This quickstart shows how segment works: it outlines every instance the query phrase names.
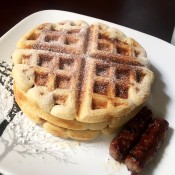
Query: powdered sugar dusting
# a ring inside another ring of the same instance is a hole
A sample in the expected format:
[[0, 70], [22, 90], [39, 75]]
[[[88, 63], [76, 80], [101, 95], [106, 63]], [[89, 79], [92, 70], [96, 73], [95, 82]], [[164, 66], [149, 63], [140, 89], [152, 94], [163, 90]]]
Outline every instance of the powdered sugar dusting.
[[111, 157], [107, 157], [105, 163], [105, 167], [108, 171], [109, 175], [115, 175], [117, 171], [119, 173], [117, 174], [124, 175], [131, 175], [131, 174], [127, 169], [125, 165], [121, 163], [116, 161], [112, 158]]
[[[28, 119], [16, 106], [12, 90], [12, 79], [10, 75], [12, 65], [11, 67], [4, 62], [0, 64], [1, 77], [0, 86], [0, 124], [2, 128], [4, 123], [6, 124], [5, 131], [1, 133], [2, 135], [0, 138], [0, 147], [4, 145], [0, 151], [0, 160], [4, 159], [7, 155], [15, 151], [20, 155], [24, 157], [28, 156], [41, 159], [44, 159], [49, 156], [63, 163], [70, 163], [76, 164], [73, 158], [74, 158], [77, 150], [86, 150], [87, 145], [83, 143], [81, 144], [76, 141], [72, 141], [65, 140], [61, 138], [55, 137], [47, 132], [41, 127], [37, 125]], [[14, 118], [12, 117], [14, 114]]]
[[62, 163], [67, 163], [76, 164], [76, 163], [73, 158], [74, 158], [77, 150], [81, 150], [85, 148], [86, 150], [86, 146], [85, 144], [81, 144], [81, 145], [76, 141], [68, 141], [61, 138], [55, 137], [48, 133], [41, 127], [37, 125], [31, 121], [25, 116], [23, 114], [20, 110], [16, 115], [14, 119], [8, 126], [5, 132], [1, 138], [0, 139], [0, 144], [4, 144], [4, 150], [0, 150], [0, 160], [2, 160], [5, 156], [11, 152], [16, 152], [20, 155], [24, 157], [30, 157], [42, 159], [48, 158], [48, 156], [53, 158], [57, 160]]

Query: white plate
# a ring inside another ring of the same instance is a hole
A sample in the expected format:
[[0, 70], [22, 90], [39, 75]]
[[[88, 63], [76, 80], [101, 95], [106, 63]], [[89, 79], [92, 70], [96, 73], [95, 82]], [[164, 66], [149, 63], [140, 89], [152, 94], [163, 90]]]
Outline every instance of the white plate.
[[[40, 174], [45, 175], [52, 174], [50, 175], [62, 174], [66, 175], [79, 174], [90, 175], [94, 174], [105, 175], [125, 175], [130, 174], [126, 169], [125, 165], [121, 165], [110, 157], [108, 152], [110, 141], [113, 137], [106, 137], [102, 136], [97, 139], [90, 142], [79, 142], [66, 140], [54, 137], [46, 133], [40, 127], [36, 126], [26, 118], [22, 116], [18, 111], [12, 124], [8, 125], [1, 138], [0, 139], [0, 172], [2, 172], [6, 175], [36, 175]], [[108, 25], [119, 28], [121, 30], [127, 35], [136, 39], [146, 50], [151, 63], [151, 68], [157, 76], [153, 86], [151, 98], [149, 101], [149, 105], [154, 112], [160, 115], [168, 120], [170, 124], [170, 128], [168, 135], [164, 144], [159, 151], [155, 158], [145, 170], [144, 175], [163, 175], [167, 174], [171, 175], [175, 174], [174, 162], [173, 162], [175, 155], [175, 136], [174, 132], [175, 126], [175, 112], [174, 108], [175, 104], [175, 83], [174, 79], [175, 71], [175, 47], [162, 40], [134, 30], [98, 19], [64, 11], [52, 10], [48, 10], [35, 13], [23, 20], [3, 36], [0, 39], [0, 61], [5, 60], [8, 64], [12, 53], [15, 48], [15, 44], [23, 34], [38, 24], [46, 22], [54, 22], [67, 19], [82, 19], [90, 23], [100, 21]], [[10, 94], [4, 87], [0, 86], [0, 122], [2, 122], [3, 118], [8, 114], [13, 104], [13, 98]], [[7, 81], [5, 86], [9, 85]]]

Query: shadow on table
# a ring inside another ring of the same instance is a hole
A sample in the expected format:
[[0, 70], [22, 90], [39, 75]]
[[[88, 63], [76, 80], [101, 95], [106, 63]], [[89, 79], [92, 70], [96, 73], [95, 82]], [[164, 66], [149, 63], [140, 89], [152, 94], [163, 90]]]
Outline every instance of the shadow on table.
[[[151, 69], [155, 74], [155, 80], [153, 84], [152, 89], [151, 96], [149, 100], [150, 103], [149, 104], [150, 109], [152, 110], [155, 117], [161, 117], [166, 119], [166, 116], [168, 108], [167, 109], [170, 99], [170, 97], [166, 94], [165, 90], [167, 85], [166, 82], [163, 82], [161, 72], [158, 71], [155, 67], [151, 65]], [[155, 156], [152, 161], [148, 163], [148, 164], [145, 168], [144, 173], [143, 171], [142, 175], [154, 175], [154, 172], [156, 168], [161, 161], [165, 156], [165, 152], [166, 148], [170, 142], [170, 140], [173, 134], [174, 130], [173, 128], [169, 128], [167, 135], [163, 144], [155, 155]]]
[[156, 117], [161, 117], [166, 119], [167, 107], [169, 103], [170, 99], [171, 98], [167, 95], [165, 91], [167, 84], [162, 80], [162, 76], [161, 74], [155, 67], [151, 65], [151, 69], [154, 73], [155, 74], [155, 78], [154, 82], [152, 86], [151, 94], [148, 103], [150, 104], [148, 105], [153, 112]]

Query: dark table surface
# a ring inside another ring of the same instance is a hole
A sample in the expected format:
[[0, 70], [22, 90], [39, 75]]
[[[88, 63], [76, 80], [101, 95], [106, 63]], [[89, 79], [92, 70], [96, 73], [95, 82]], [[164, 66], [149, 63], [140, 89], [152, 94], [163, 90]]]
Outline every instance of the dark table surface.
[[125, 26], [157, 37], [169, 42], [170, 42], [173, 30], [175, 23], [175, 0], [105, 0], [107, 1], [99, 0], [93, 0], [80, 1], [74, 0], [70, 1], [64, 0], [61, 1], [57, 0], [40, 0], [42, 1], [34, 0], [29, 1], [25, 0], [0, 0], [0, 36], [1, 36], [17, 23], [24, 18], [29, 15], [35, 12], [42, 10], [51, 9], [55, 9], [75, 12], [78, 13], [98, 18], [105, 20]]
[[0, 0], [0, 37], [12, 27], [21, 20], [27, 16], [35, 12], [42, 10], [51, 9], [55, 9], [75, 12], [78, 13], [98, 18], [105, 20], [128, 27], [157, 37], [169, 42], [170, 42], [175, 23], [175, 0], [105, 0], [107, 1], [99, 0], [93, 0], [80, 1], [74, 0], [70, 1], [64, 0], [61, 1], [57, 0], [40, 0], [42, 1], [34, 0], [29, 1], [25, 0], [21, 1], [17, 0]]

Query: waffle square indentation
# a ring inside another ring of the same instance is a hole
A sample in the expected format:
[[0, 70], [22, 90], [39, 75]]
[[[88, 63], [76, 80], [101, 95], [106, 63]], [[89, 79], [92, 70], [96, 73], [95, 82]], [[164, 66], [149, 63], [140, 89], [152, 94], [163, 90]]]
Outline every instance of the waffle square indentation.
[[123, 99], [127, 99], [128, 97], [128, 93], [129, 87], [125, 84], [121, 84], [117, 83], [115, 87], [115, 93], [116, 97], [122, 98]]
[[46, 35], [44, 39], [45, 42], [49, 42], [58, 41], [60, 36], [58, 35]]
[[59, 67], [59, 69], [64, 70], [71, 70], [73, 68], [74, 60], [72, 59], [68, 59], [60, 58]]
[[67, 96], [65, 95], [56, 95], [55, 93], [54, 97], [54, 101], [55, 105], [65, 105], [65, 104], [67, 100]]
[[125, 81], [129, 80], [129, 76], [130, 70], [126, 68], [117, 68], [115, 75], [117, 80], [121, 80]]
[[71, 84], [70, 83], [70, 77], [63, 76], [59, 75], [60, 76], [56, 76], [55, 87], [56, 88], [65, 89], [69, 89]]
[[51, 61], [53, 58], [54, 57], [44, 54], [40, 54], [39, 57], [38, 65], [42, 67], [48, 68], [50, 66], [51, 62]]
[[100, 109], [104, 109], [107, 108], [107, 101], [104, 101], [93, 98], [92, 101], [92, 110]]
[[76, 44], [79, 40], [77, 37], [73, 36], [67, 36], [64, 43], [66, 45], [71, 45]]
[[136, 70], [136, 82], [141, 83], [145, 75], [141, 70]]
[[112, 44], [108, 43], [99, 42], [98, 44], [98, 48], [97, 46], [98, 50], [106, 51], [110, 52], [111, 50], [111, 45]]
[[46, 84], [48, 80], [48, 74], [46, 73], [41, 73], [35, 72], [35, 84], [39, 86], [46, 86]]
[[99, 94], [103, 95], [107, 95], [108, 91], [108, 84], [107, 83], [95, 81], [94, 86], [93, 92]]
[[108, 77], [109, 76], [109, 72], [110, 68], [108, 66], [104, 65], [97, 65], [96, 68], [96, 75], [99, 76], [103, 76], [101, 77], [106, 76]]

